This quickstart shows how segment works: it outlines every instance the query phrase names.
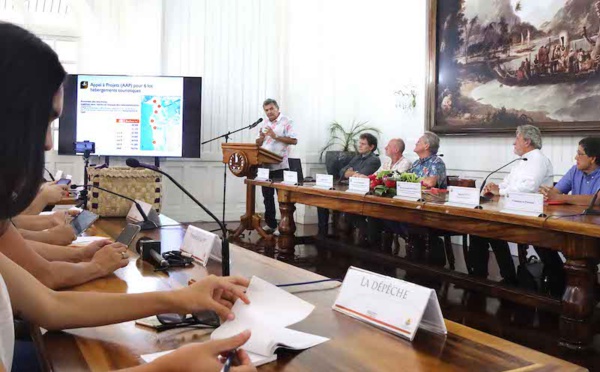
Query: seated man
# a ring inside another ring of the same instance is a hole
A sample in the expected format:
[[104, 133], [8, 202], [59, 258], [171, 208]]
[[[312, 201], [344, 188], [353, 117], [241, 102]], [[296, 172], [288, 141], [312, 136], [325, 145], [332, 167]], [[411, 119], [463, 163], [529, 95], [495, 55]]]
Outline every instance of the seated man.
[[[488, 183], [482, 192], [496, 195], [505, 196], [511, 192], [534, 193], [543, 185], [552, 185], [552, 178], [553, 170], [551, 162], [540, 150], [542, 146], [541, 132], [537, 127], [529, 125], [517, 127], [514, 149], [515, 154], [528, 160], [518, 162], [512, 168], [510, 172], [499, 185]], [[516, 285], [518, 280], [509, 247], [506, 241], [484, 238], [471, 235], [467, 263], [473, 276], [487, 278], [488, 274], [489, 245], [491, 245], [500, 269], [500, 273], [505, 283]]]
[[[580, 141], [575, 159], [576, 163], [561, 179], [554, 187], [546, 186], [541, 186], [540, 191], [548, 201], [559, 201], [575, 205], [588, 206], [596, 193], [600, 190], [600, 138], [596, 137], [586, 137]], [[543, 263], [550, 293], [556, 295], [560, 296], [564, 290], [564, 282], [565, 274], [563, 268], [563, 263], [557, 251], [539, 247], [534, 247]]]
[[429, 188], [435, 187], [440, 188], [447, 188], [446, 171], [445, 164], [440, 156], [436, 156], [439, 149], [440, 141], [438, 136], [431, 132], [425, 132], [416, 143], [414, 151], [419, 157], [408, 170], [409, 173], [414, 173], [419, 177], [423, 177], [422, 184], [423, 185]]
[[402, 155], [405, 149], [405, 144], [403, 140], [399, 138], [394, 139], [390, 140], [385, 148], [386, 155], [389, 159], [385, 160], [379, 168], [375, 173], [388, 170], [392, 171], [396, 171], [400, 173], [406, 172], [411, 166], [411, 162], [407, 158]]
[[[341, 170], [339, 175], [341, 179], [347, 179], [351, 177], [355, 177], [366, 176], [374, 173], [380, 166], [381, 162], [378, 156], [372, 152], [377, 148], [377, 138], [373, 135], [369, 133], [364, 133], [360, 135], [358, 145], [358, 154], [352, 159], [348, 165]], [[319, 235], [327, 235], [328, 231], [329, 217], [329, 210], [324, 208], [318, 207], [318, 219]]]
[[[430, 188], [434, 187], [441, 188], [447, 188], [446, 171], [446, 167], [441, 157], [437, 155], [440, 144], [440, 139], [436, 134], [427, 131], [420, 137], [415, 146], [414, 152], [418, 155], [419, 159], [414, 162], [407, 172], [414, 173], [419, 177], [424, 179], [420, 182], [426, 187]], [[415, 247], [416, 243], [420, 243], [422, 239], [419, 238], [419, 231], [411, 227], [407, 224], [393, 221], [384, 221], [385, 228], [388, 232], [392, 232], [408, 238], [407, 240], [409, 252], [407, 252], [409, 256], [421, 255], [421, 252], [416, 252]], [[443, 254], [443, 247], [440, 256]], [[373, 223], [377, 223], [373, 218]], [[375, 229], [370, 226], [370, 230]]]

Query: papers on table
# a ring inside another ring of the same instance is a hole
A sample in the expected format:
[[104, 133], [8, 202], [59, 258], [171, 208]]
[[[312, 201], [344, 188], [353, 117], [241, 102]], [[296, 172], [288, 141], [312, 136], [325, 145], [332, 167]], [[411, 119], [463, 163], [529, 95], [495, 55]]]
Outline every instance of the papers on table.
[[[247, 329], [251, 330], [252, 334], [248, 342], [241, 347], [247, 351], [254, 365], [257, 366], [277, 360], [276, 349], [280, 347], [297, 350], [306, 349], [328, 341], [328, 338], [289, 329], [286, 327], [301, 321], [307, 317], [314, 309], [313, 305], [257, 277], [253, 277], [246, 293], [251, 302], [248, 306], [239, 300], [235, 303], [232, 310], [236, 318], [232, 321], [227, 321], [214, 331], [211, 336], [213, 340], [226, 338], [234, 336]], [[142, 355], [142, 359], [148, 363], [172, 351], [165, 351], [157, 353]]]
[[[253, 365], [257, 367], [262, 365], [276, 360], [277, 358], [276, 353], [269, 357], [265, 357], [254, 353], [247, 352]], [[147, 363], [153, 362], [155, 360], [174, 351], [175, 350], [166, 351], [149, 354], [141, 355], [141, 358]]]
[[105, 240], [110, 239], [106, 237], [92, 236], [79, 236], [81, 237], [76, 237], [78, 238], [69, 245], [74, 246], [85, 246], [93, 242], [101, 240]]
[[306, 318], [315, 309], [313, 305], [257, 277], [253, 277], [247, 291], [247, 295], [252, 304], [246, 305], [240, 300], [236, 301], [232, 309], [235, 316], [234, 321], [227, 321], [213, 332], [210, 339], [221, 339], [234, 336], [249, 328], [252, 333], [251, 338], [243, 347], [246, 351], [266, 357], [272, 357], [276, 349], [280, 347], [298, 350], [309, 348], [325, 342], [328, 338], [288, 329], [287, 326], [297, 323]]

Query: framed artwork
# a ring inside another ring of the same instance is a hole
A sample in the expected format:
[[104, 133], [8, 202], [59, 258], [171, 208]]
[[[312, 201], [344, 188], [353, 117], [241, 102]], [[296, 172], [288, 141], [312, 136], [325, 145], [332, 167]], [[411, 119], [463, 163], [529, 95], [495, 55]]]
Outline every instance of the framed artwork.
[[593, 132], [600, 129], [600, 0], [429, 0], [429, 52], [426, 123], [428, 129], [439, 134], [474, 134], [513, 133], [517, 126], [525, 124], [537, 125], [544, 133], [571, 134], [575, 132]]

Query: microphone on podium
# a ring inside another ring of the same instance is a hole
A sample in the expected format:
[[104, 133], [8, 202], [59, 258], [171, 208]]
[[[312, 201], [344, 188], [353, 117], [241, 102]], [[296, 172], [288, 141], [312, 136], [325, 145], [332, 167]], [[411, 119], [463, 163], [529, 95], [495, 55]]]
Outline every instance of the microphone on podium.
[[[493, 171], [487, 175], [482, 184], [480, 187], [480, 195], [483, 190], [490, 176], [506, 167], [511, 164], [518, 161], [526, 161], [529, 159], [525, 158], [518, 158], [511, 161], [499, 168]], [[490, 198], [483, 196], [481, 197], [486, 200], [491, 200]]]
[[[222, 239], [222, 276], [230, 276], [229, 257], [229, 243], [227, 239], [227, 230], [221, 221], [209, 210], [201, 203], [188, 191], [168, 174], [156, 166], [150, 164], [140, 163], [137, 159], [131, 158], [126, 159], [126, 165], [133, 168], [145, 168], [161, 174], [167, 177], [172, 182], [185, 194], [209, 215], [219, 226], [222, 231], [223, 236]], [[263, 119], [259, 119], [258, 123]]]
[[[136, 208], [142, 217], [144, 221], [135, 223], [140, 226], [141, 230], [150, 230], [158, 228], [158, 224], [148, 218], [148, 215], [144, 211], [140, 204], [135, 200], [131, 198], [126, 196], [109, 190], [101, 187], [92, 185], [88, 185], [87, 188], [95, 188], [108, 193], [122, 198], [131, 201], [136, 207]], [[69, 187], [72, 189], [76, 189], [80, 187], [85, 187], [82, 185], [73, 185], [73, 184]]]
[[262, 119], [264, 118], [259, 118], [257, 121], [250, 125], [249, 129], [251, 129], [255, 127], [264, 120]]

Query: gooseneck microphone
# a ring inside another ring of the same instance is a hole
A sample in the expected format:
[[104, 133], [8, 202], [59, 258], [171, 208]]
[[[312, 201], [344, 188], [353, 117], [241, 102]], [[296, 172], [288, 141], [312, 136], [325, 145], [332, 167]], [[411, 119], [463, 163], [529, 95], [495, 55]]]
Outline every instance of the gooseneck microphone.
[[[139, 203], [135, 200], [131, 198], [126, 196], [101, 187], [92, 185], [87, 185], [87, 189], [94, 188], [108, 193], [122, 198], [132, 202], [136, 207], [136, 208], [144, 220], [140, 222], [135, 223], [140, 226], [141, 230], [150, 230], [155, 229], [159, 226], [156, 223], [150, 220]], [[81, 187], [85, 187], [82, 185], [70, 185], [71, 189], [75, 189]]]
[[[525, 158], [518, 158], [511, 161], [499, 168], [493, 171], [487, 175], [482, 184], [480, 188], [480, 195], [483, 190], [490, 176], [503, 169], [509, 165], [515, 162], [520, 161], [526, 161], [529, 159]], [[484, 199], [489, 200], [488, 198], [484, 197], [483, 196]]]
[[594, 195], [590, 203], [587, 208], [583, 211], [582, 215], [600, 215], [600, 211], [596, 210], [594, 210], [594, 206], [598, 197], [599, 192], [600, 194], [600, 188]]
[[229, 257], [230, 254], [229, 249], [229, 243], [227, 239], [227, 230], [221, 221], [209, 210], [201, 203], [188, 191], [168, 174], [159, 168], [153, 165], [141, 163], [136, 159], [132, 158], [128, 158], [126, 161], [126, 165], [133, 168], [145, 168], [161, 174], [167, 177], [172, 182], [185, 194], [193, 201], [217, 223], [222, 231], [223, 236], [222, 239], [222, 276], [230, 276]]
[[249, 129], [251, 129], [255, 127], [264, 120], [262, 119], [264, 118], [259, 118], [257, 121], [250, 125]]

